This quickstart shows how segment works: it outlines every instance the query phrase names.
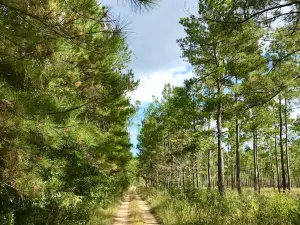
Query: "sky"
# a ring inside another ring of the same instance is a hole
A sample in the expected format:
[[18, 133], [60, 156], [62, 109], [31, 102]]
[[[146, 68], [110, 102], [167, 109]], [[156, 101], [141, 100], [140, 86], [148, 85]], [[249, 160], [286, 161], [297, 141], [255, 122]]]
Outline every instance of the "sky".
[[[136, 91], [129, 94], [132, 102], [134, 104], [137, 100], [141, 102], [140, 109], [132, 121], [132, 125], [128, 128], [133, 146], [132, 151], [135, 156], [139, 152], [136, 148], [137, 142], [137, 136], [139, 132], [139, 125], [143, 118], [144, 111], [152, 101], [153, 96], [160, 97], [165, 84], [169, 83], [175, 86], [181, 86], [184, 80], [193, 77], [192, 67], [181, 57], [181, 51], [175, 40], [185, 37], [185, 33], [183, 28], [179, 23], [180, 18], [188, 16], [197, 12], [197, 8], [198, 0], [160, 0], [159, 4], [151, 11], [138, 12], [134, 12], [127, 3], [125, 4], [126, 0], [102, 0], [102, 5], [110, 6], [110, 13], [113, 18], [118, 18], [126, 26], [124, 30], [125, 32], [129, 49], [133, 52], [131, 66], [135, 74], [135, 78], [140, 80], [140, 84]], [[297, 115], [300, 114], [300, 110], [296, 110], [291, 114], [292, 118], [296, 118]]]
[[155, 8], [150, 11], [138, 12], [133, 12], [129, 5], [125, 5], [125, 0], [102, 0], [102, 4], [109, 6], [113, 17], [120, 18], [123, 24], [127, 24], [124, 30], [126, 35], [129, 49], [133, 52], [131, 66], [135, 74], [135, 78], [140, 80], [140, 84], [137, 90], [129, 94], [133, 103], [137, 100], [141, 102], [140, 109], [133, 120], [133, 124], [129, 128], [132, 143], [134, 147], [132, 149], [133, 154], [137, 154], [138, 150], [136, 148], [139, 125], [143, 117], [144, 110], [148, 107], [154, 96], [160, 97], [165, 84], [169, 83], [175, 86], [181, 86], [184, 80], [193, 77], [192, 67], [181, 58], [181, 51], [175, 39], [181, 38], [185, 36], [184, 29], [179, 23], [180, 18], [186, 17], [191, 13], [196, 11], [198, 0], [161, 0]]

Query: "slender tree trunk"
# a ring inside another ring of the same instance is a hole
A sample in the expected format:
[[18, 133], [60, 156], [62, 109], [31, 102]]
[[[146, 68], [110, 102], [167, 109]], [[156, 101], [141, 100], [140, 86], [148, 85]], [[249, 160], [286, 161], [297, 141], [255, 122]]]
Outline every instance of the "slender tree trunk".
[[183, 166], [182, 171], [182, 187], [185, 188], [185, 171]]
[[215, 185], [215, 157], [213, 153], [212, 155], [212, 186], [214, 189]]
[[199, 188], [199, 169], [198, 156], [196, 159], [196, 180], [197, 188]]
[[286, 156], [287, 172], [287, 177], [288, 181], [287, 186], [288, 184], [288, 190], [291, 191], [291, 186], [290, 169], [289, 159], [288, 146], [288, 121], [287, 104], [287, 100], [285, 97], [285, 135], [286, 143], [285, 141], [286, 147], [285, 145], [286, 149]]
[[195, 175], [195, 157], [193, 153], [192, 156], [192, 163], [191, 167], [192, 173], [192, 183], [194, 189], [196, 187], [195, 180], [196, 182]]
[[[235, 120], [235, 135], [236, 159], [236, 186], [239, 194], [241, 194], [241, 189], [240, 172], [240, 154], [239, 147], [240, 143], [239, 136], [239, 125], [238, 114], [236, 111]], [[236, 104], [238, 101], [238, 97], [236, 93], [235, 95], [235, 100]], [[237, 75], [235, 78], [235, 83], [237, 84], [238, 82]]]
[[276, 133], [274, 138], [275, 142], [275, 154], [276, 168], [277, 184], [278, 191], [281, 192], [280, 188], [280, 184], [279, 169], [278, 159], [277, 146], [277, 138]]
[[[195, 153], [196, 152], [193, 152], [192, 157], [193, 162], [192, 167], [192, 168], [193, 188], [196, 188], [197, 184], [196, 185], [196, 180], [195, 175], [197, 176], [197, 174], [195, 174], [195, 169], [195, 165], [197, 165], [196, 160], [197, 159]], [[194, 133], [197, 133], [196, 120], [196, 115], [194, 115], [193, 121], [193, 125]], [[194, 93], [192, 96], [193, 103], [193, 107], [195, 113], [196, 111], [196, 98]], [[198, 170], [197, 171], [198, 173]]]
[[256, 161], [257, 169], [257, 173], [258, 189], [259, 194], [261, 191], [261, 183], [260, 178], [261, 176], [259, 168], [259, 162], [258, 158], [259, 160], [258, 153], [258, 135], [256, 131], [256, 138], [255, 138], [256, 140], [255, 145], [256, 143], [256, 148], [255, 146], [256, 152], [256, 159], [257, 163]]
[[273, 169], [272, 170], [272, 176], [273, 174], [272, 179], [272, 183], [274, 191], [275, 191], [276, 187], [275, 177], [275, 173]]
[[227, 154], [227, 177], [226, 175], [227, 180], [226, 178], [227, 188], [229, 188], [229, 184], [230, 184], [229, 180], [231, 180], [229, 178], [231, 173], [230, 172], [230, 155], [228, 151]]
[[282, 184], [283, 190], [285, 193], [286, 187], [286, 179], [285, 174], [284, 159], [284, 155], [283, 140], [282, 136], [283, 132], [283, 128], [282, 113], [281, 94], [280, 96], [279, 94], [279, 113], [280, 125], [279, 123], [280, 131], [280, 144], [281, 160], [281, 165], [282, 169], [281, 167], [282, 173]]
[[[231, 159], [231, 189], [234, 190], [235, 186], [235, 171], [234, 160], [234, 156], [232, 156]], [[233, 148], [232, 151], [233, 153]]]
[[258, 169], [257, 162], [257, 157], [256, 140], [256, 131], [253, 131], [253, 153], [254, 159], [253, 157], [254, 164], [253, 181], [254, 187], [254, 191], [257, 191], [258, 189], [258, 172], [257, 167]]
[[241, 194], [241, 189], [240, 172], [240, 159], [239, 142], [239, 122], [237, 116], [236, 117], [235, 121], [236, 125], [236, 141], [235, 139], [236, 143], [236, 183], [237, 189], [239, 194]]
[[[224, 182], [224, 163], [222, 147], [222, 106], [220, 98], [218, 101], [217, 108], [217, 123], [218, 149], [218, 188], [219, 192], [221, 195], [225, 195]], [[222, 93], [221, 92], [221, 81], [219, 78], [217, 82], [218, 90], [218, 96], [220, 97]]]
[[[207, 185], [209, 190], [211, 190], [211, 163], [210, 165], [211, 152], [210, 145], [208, 149], [207, 164], [207, 173], [208, 185]], [[210, 133], [209, 135], [210, 129], [211, 114], [209, 111], [208, 122], [208, 140], [210, 140]]]

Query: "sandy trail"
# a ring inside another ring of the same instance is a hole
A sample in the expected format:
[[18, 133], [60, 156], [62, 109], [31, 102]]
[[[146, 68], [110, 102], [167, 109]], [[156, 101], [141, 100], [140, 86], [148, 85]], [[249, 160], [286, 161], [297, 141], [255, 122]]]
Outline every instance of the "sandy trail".
[[139, 207], [139, 211], [143, 219], [143, 224], [146, 225], [159, 225], [159, 224], [152, 213], [150, 208], [146, 203], [146, 202], [141, 199], [139, 195], [135, 194], [131, 194], [133, 195], [127, 195], [125, 196], [123, 201], [118, 212], [113, 221], [113, 225], [131, 225], [130, 219], [130, 215], [129, 210], [130, 212], [129, 206], [131, 201], [136, 199], [137, 201], [138, 199]]

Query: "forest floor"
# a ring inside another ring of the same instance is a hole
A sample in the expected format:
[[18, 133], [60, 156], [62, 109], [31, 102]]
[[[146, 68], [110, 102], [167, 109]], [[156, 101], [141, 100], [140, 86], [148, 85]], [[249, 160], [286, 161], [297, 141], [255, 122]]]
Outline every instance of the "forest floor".
[[157, 225], [159, 224], [154, 216], [151, 212], [151, 208], [147, 205], [145, 201], [143, 201], [139, 195], [135, 193], [129, 193], [131, 194], [126, 194], [123, 201], [122, 202], [119, 210], [113, 221], [113, 225]]

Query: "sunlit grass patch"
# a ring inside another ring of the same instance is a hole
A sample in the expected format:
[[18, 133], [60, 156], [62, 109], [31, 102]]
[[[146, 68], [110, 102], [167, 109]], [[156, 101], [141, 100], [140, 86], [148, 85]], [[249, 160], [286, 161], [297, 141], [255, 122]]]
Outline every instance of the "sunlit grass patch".
[[130, 225], [142, 225], [144, 224], [142, 216], [140, 211], [138, 199], [134, 198], [134, 194], [131, 194], [130, 199], [131, 197], [131, 201], [129, 205], [130, 221]]
[[288, 194], [278, 193], [269, 189], [264, 191], [261, 195], [255, 193], [250, 189], [244, 189], [241, 196], [235, 191], [227, 190], [226, 197], [221, 197], [217, 191], [213, 190], [209, 192], [206, 190], [158, 190], [150, 188], [141, 190], [142, 195], [152, 206], [156, 214], [165, 225], [241, 225], [265, 224], [274, 225], [299, 225], [300, 217], [300, 200], [295, 193]]
[[89, 225], [111, 225], [114, 217], [117, 213], [118, 210], [120, 206], [120, 201], [114, 201], [111, 205], [104, 209], [100, 207], [96, 209], [91, 213], [90, 220], [88, 224]]

